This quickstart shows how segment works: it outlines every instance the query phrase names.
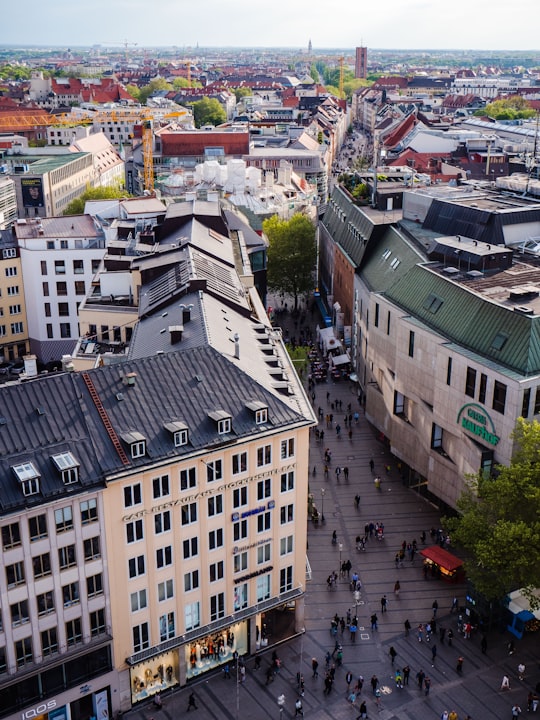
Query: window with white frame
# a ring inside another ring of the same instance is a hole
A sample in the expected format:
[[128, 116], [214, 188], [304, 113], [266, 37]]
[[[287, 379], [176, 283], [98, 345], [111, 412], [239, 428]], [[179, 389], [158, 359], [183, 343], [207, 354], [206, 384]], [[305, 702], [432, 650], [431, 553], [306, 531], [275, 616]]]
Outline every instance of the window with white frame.
[[233, 508], [238, 508], [247, 505], [248, 501], [247, 496], [247, 486], [242, 487], [233, 489]]
[[223, 495], [219, 494], [208, 498], [208, 516], [211, 517], [223, 513]]
[[219, 528], [209, 532], [209, 550], [213, 550], [218, 548], [223, 547], [223, 528]]
[[56, 532], [59, 533], [73, 529], [73, 512], [71, 506], [66, 506], [66, 507], [55, 510], [55, 520]]
[[163, 475], [158, 477], [157, 477], [152, 480], [153, 492], [153, 498], [158, 499], [170, 495], [170, 490], [169, 475]]
[[291, 535], [280, 539], [280, 555], [283, 556], [289, 554], [293, 552], [293, 547], [294, 543], [293, 539], [293, 535]]
[[79, 603], [80, 599], [79, 592], [79, 582], [74, 582], [66, 585], [62, 587], [62, 591], [63, 603], [64, 607], [69, 607], [75, 604]]
[[209, 576], [210, 582], [215, 582], [224, 578], [224, 563], [222, 560], [214, 563], [210, 564], [209, 569]]
[[171, 514], [168, 510], [163, 512], [154, 514], [154, 521], [155, 535], [160, 534], [164, 532], [170, 531], [171, 527]]
[[181, 506], [181, 523], [183, 526], [198, 522], [197, 521], [197, 502], [188, 503]]
[[97, 596], [103, 594], [103, 582], [101, 573], [94, 575], [87, 578], [87, 597], [89, 598]]
[[224, 617], [225, 615], [225, 597], [223, 592], [217, 594], [210, 597], [210, 621], [213, 622]]
[[32, 558], [32, 562], [34, 579], [37, 579], [51, 574], [51, 562], [49, 553], [45, 553], [40, 555], [39, 555]]
[[188, 444], [189, 439], [189, 435], [188, 430], [176, 430], [173, 435], [174, 443], [175, 447], [180, 447]]
[[257, 425], [267, 423], [268, 419], [268, 410], [267, 408], [263, 408], [258, 410], [255, 412], [255, 421]]
[[186, 559], [197, 556], [198, 554], [198, 537], [183, 540], [183, 558]]
[[77, 564], [76, 559], [76, 552], [75, 545], [67, 545], [58, 549], [59, 564], [60, 570], [64, 570], [68, 568], [73, 567]]
[[140, 555], [133, 558], [128, 559], [128, 573], [130, 579], [141, 576], [145, 574], [145, 555]]
[[205, 463], [207, 471], [207, 482], [219, 481], [219, 480], [223, 479], [223, 464], [221, 458], [213, 461], [207, 462]]
[[48, 533], [47, 530], [47, 518], [45, 514], [42, 514], [29, 518], [28, 522], [30, 539], [31, 543], [47, 537]]
[[191, 467], [180, 470], [180, 490], [182, 491], [194, 488], [196, 487], [196, 467]]
[[227, 434], [231, 432], [232, 427], [232, 423], [231, 418], [223, 418], [218, 421], [217, 428], [218, 434], [222, 435], [223, 434]]
[[243, 473], [247, 472], [248, 468], [248, 457], [247, 452], [243, 452], [232, 455], [232, 474], [234, 475]]
[[14, 588], [14, 587], [25, 584], [25, 575], [24, 564], [22, 560], [17, 562], [6, 566], [6, 573], [7, 585], [8, 589]]
[[194, 570], [184, 574], [184, 591], [188, 592], [199, 588], [199, 570]]
[[85, 525], [98, 520], [97, 505], [97, 500], [94, 498], [80, 502], [81, 523]]
[[132, 612], [136, 612], [142, 610], [146, 608], [148, 603], [147, 600], [147, 593], [146, 589], [142, 589], [134, 592], [130, 594], [130, 606]]
[[289, 491], [294, 490], [294, 484], [295, 476], [294, 471], [289, 471], [281, 474], [281, 492], [285, 492]]
[[281, 459], [285, 459], [289, 458], [294, 457], [295, 453], [295, 442], [294, 438], [289, 438], [281, 441], [280, 445], [281, 451]]
[[160, 642], [163, 642], [167, 640], [175, 637], [175, 616], [174, 612], [169, 612], [159, 617], [159, 628]]
[[124, 508], [128, 508], [142, 503], [142, 492], [140, 482], [129, 486], [124, 487]]
[[280, 523], [281, 525], [293, 522], [294, 520], [294, 504], [288, 504], [280, 508]]
[[247, 570], [248, 566], [248, 552], [242, 552], [234, 555], [234, 571], [235, 573]]
[[235, 541], [247, 538], [248, 534], [247, 520], [244, 519], [233, 523], [233, 537]]
[[258, 481], [257, 486], [257, 500], [259, 501], [271, 497], [271, 478], [266, 478], [266, 479]]
[[259, 533], [267, 531], [271, 529], [271, 512], [266, 512], [258, 515], [257, 518], [257, 532]]
[[162, 548], [158, 548], [156, 551], [156, 565], [158, 569], [172, 565], [172, 546], [169, 545]]
[[144, 622], [138, 625], [137, 625], [132, 628], [133, 646], [133, 650], [135, 654], [150, 647], [150, 643], [149, 638], [149, 631], [148, 622]]
[[141, 440], [131, 443], [130, 447], [131, 453], [131, 457], [134, 459], [142, 457], [146, 454], [146, 440]]
[[143, 523], [143, 519], [138, 519], [127, 523], [125, 527], [126, 531], [126, 540], [128, 544], [144, 540]]
[[267, 445], [257, 448], [257, 467], [262, 467], [271, 464], [272, 460], [272, 454], [271, 449], [272, 451], [271, 445]]
[[292, 590], [293, 586], [293, 566], [289, 566], [280, 570], [280, 593], [283, 593]]
[[174, 598], [174, 583], [172, 578], [167, 580], [159, 583], [158, 586], [158, 601], [161, 602]]
[[88, 562], [97, 559], [101, 557], [100, 544], [100, 536], [96, 536], [89, 538], [85, 539], [83, 543], [84, 556], [85, 562]]
[[185, 630], [186, 632], [200, 627], [200, 605], [198, 601], [192, 603], [184, 604], [184, 616]]
[[22, 491], [24, 496], [30, 496], [39, 493], [39, 484], [40, 474], [31, 461], [12, 466], [12, 468], [17, 478], [21, 484]]
[[258, 546], [257, 551], [257, 565], [268, 563], [271, 559], [271, 543], [265, 543], [262, 545]]
[[248, 606], [248, 583], [243, 583], [236, 586], [234, 590], [234, 596], [233, 603], [234, 611], [236, 612], [245, 608]]
[[256, 589], [257, 597], [257, 602], [260, 602], [269, 599], [271, 594], [271, 574], [266, 574], [257, 577]]

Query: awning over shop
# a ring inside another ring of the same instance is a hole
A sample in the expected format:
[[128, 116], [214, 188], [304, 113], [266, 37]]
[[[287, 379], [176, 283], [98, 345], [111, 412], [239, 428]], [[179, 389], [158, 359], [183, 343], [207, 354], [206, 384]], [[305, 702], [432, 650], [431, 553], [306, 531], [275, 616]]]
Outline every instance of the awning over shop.
[[350, 359], [348, 355], [346, 354], [342, 354], [332, 358], [332, 363], [336, 366], [342, 365], [350, 363]]
[[435, 544], [434, 546], [423, 548], [420, 552], [421, 555], [436, 564], [450, 572], [452, 572], [458, 569], [463, 565], [463, 561], [449, 552]]
[[335, 337], [333, 327], [327, 328], [317, 328], [318, 338], [319, 344], [322, 350], [326, 353], [338, 350], [342, 353], [343, 348], [340, 340]]

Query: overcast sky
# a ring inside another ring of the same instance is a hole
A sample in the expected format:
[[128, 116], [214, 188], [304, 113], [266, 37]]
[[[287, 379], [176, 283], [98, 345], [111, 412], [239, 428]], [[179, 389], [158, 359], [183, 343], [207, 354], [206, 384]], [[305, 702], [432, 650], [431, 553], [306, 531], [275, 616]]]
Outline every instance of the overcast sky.
[[540, 15], [540, 3], [536, 0], [387, 0], [381, 3], [358, 0], [272, 0], [265, 2], [254, 0], [90, 0], [0, 0], [0, 44], [72, 46], [114, 43], [126, 40], [141, 47], [165, 46], [192, 47], [224, 46], [235, 47], [285, 47], [306, 48], [311, 38], [314, 50], [326, 48], [352, 48], [361, 44], [375, 48], [401, 49], [416, 48], [511, 50], [537, 50], [540, 45], [538, 30]]

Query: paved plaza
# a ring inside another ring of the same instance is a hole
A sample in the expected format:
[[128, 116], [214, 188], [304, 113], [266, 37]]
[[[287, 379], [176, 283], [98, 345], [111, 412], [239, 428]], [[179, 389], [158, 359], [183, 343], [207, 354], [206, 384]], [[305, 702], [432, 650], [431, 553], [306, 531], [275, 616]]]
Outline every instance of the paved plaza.
[[[456, 711], [460, 720], [469, 714], [473, 720], [509, 720], [514, 702], [527, 714], [527, 695], [540, 679], [538, 633], [515, 643], [515, 654], [508, 655], [509, 633], [491, 632], [487, 637], [487, 652], [482, 654], [479, 633], [466, 640], [458, 632], [458, 614], [449, 612], [455, 594], [461, 605], [465, 604], [465, 587], [423, 576], [421, 556], [396, 569], [395, 556], [403, 541], [416, 539], [421, 550], [421, 533], [425, 529], [429, 546], [431, 527], [439, 528], [440, 517], [435, 507], [402, 484], [395, 463], [364, 418], [357, 399], [356, 386], [348, 381], [318, 384], [313, 408], [330, 414], [332, 402], [341, 401], [343, 410], [332, 411], [342, 426], [341, 438], [325, 421], [320, 425], [326, 433], [322, 444], [311, 435], [311, 467], [316, 466], [316, 474], [310, 477], [310, 492], [319, 511], [324, 501], [325, 523], [309, 524], [307, 553], [312, 575], [306, 583], [305, 632], [275, 648], [284, 665], [271, 683], [266, 685], [266, 671], [271, 661], [272, 647], [262, 654], [261, 668], [255, 670], [253, 657], [247, 660], [246, 683], [240, 684], [217, 671], [163, 697], [163, 709], [157, 710], [149, 703], [124, 714], [130, 720], [173, 720], [187, 712], [189, 692], [194, 691], [198, 709], [189, 711], [196, 716], [221, 720], [284, 720], [295, 716], [295, 701], [298, 696], [297, 673], [304, 675], [305, 693], [302, 699], [304, 717], [316, 719], [357, 720], [359, 703], [366, 700], [368, 717], [383, 720], [423, 720], [440, 718], [443, 711]], [[431, 620], [433, 601], [438, 600], [437, 624], [454, 632], [453, 647], [434, 636], [430, 643], [418, 641], [414, 628]], [[357, 570], [363, 587], [358, 598], [354, 596], [347, 578], [339, 578], [336, 588], [328, 589], [327, 579], [332, 570], [339, 574], [340, 561], [352, 560], [351, 574]], [[324, 694], [325, 654], [334, 650], [336, 639], [343, 647], [343, 665], [336, 668], [334, 687], [329, 695]], [[331, 620], [335, 614], [345, 618], [348, 610], [359, 615], [356, 643], [351, 642], [349, 630], [331, 635]], [[384, 539], [370, 539], [365, 552], [357, 551], [354, 540], [368, 522], [384, 522]], [[346, 671], [353, 673], [353, 686], [361, 674], [365, 684], [353, 707], [347, 699]], [[353, 423], [351, 440], [343, 421], [348, 403], [361, 414], [358, 424]], [[410, 685], [397, 689], [394, 677], [395, 669], [410, 666]], [[417, 688], [416, 676], [420, 669], [432, 680], [429, 696]], [[382, 696], [377, 707], [369, 681], [376, 674]], [[331, 448], [332, 458], [327, 480], [323, 472], [325, 448]], [[506, 673], [510, 678], [510, 691], [500, 691], [501, 679]], [[313, 678], [311, 666], [313, 656], [319, 661], [319, 677]], [[523, 681], [518, 680], [517, 665], [522, 662], [526, 667]], [[378, 617], [378, 630], [372, 632], [370, 618], [374, 612]], [[348, 468], [348, 481], [342, 472], [336, 480], [335, 467]], [[403, 624], [407, 618], [412, 626], [411, 634], [406, 638]], [[457, 659], [463, 656], [463, 675], [456, 673]], [[397, 653], [393, 668], [388, 651], [392, 645]], [[387, 612], [381, 613], [381, 597], [387, 595]], [[381, 490], [375, 488], [374, 475], [382, 476]], [[393, 594], [396, 580], [401, 584], [398, 598]], [[282, 694], [286, 698], [281, 710], [277, 700]], [[432, 647], [436, 639], [436, 659], [432, 659]], [[338, 543], [332, 544], [332, 531], [336, 531]], [[355, 495], [360, 495], [359, 508], [355, 507]]]

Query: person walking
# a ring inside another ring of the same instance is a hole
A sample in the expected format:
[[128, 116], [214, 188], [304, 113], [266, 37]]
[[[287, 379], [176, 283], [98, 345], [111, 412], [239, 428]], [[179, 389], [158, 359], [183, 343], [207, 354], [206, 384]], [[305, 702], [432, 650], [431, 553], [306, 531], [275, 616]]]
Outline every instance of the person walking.
[[389, 651], [389, 655], [391, 659], [391, 663], [393, 667], [395, 660], [395, 659], [397, 655], [397, 652], [393, 646], [391, 646]]
[[500, 688], [502, 692], [502, 690], [510, 690], [510, 683], [509, 678], [507, 675], [503, 675], [503, 676]]
[[522, 663], [521, 662], [518, 666], [518, 676], [520, 681], [523, 681], [525, 672], [525, 665]]
[[400, 581], [398, 580], [396, 580], [394, 587], [394, 593], [396, 598], [399, 598], [400, 590]]
[[437, 647], [436, 643], [434, 643], [431, 649], [432, 657], [432, 666], [434, 666], [436, 658], [437, 652]]
[[364, 701], [363, 700], [359, 708], [359, 714], [356, 719], [357, 720], [366, 720], [368, 716], [367, 715], [367, 711], [366, 702]]
[[371, 458], [369, 462], [371, 474], [372, 473], [374, 472], [374, 468], [375, 466], [373, 458]]
[[349, 478], [349, 470], [348, 466], [345, 466], [343, 470], [344, 474], [344, 477], [347, 482]]
[[449, 647], [452, 647], [452, 642], [454, 635], [453, 631], [450, 627], [447, 634], [448, 644]]
[[353, 677], [352, 673], [349, 670], [346, 674], [345, 678], [347, 686], [347, 689], [348, 693], [350, 689], [350, 685], [352, 681]]
[[448, 720], [458, 720], [458, 716], [456, 711], [454, 710], [449, 713]]
[[416, 676], [417, 683], [420, 690], [422, 689], [425, 677], [426, 677], [425, 674], [421, 668], [417, 673]]
[[383, 614], [386, 612], [387, 608], [387, 598], [384, 594], [380, 601], [381, 607], [381, 613]]
[[408, 686], [409, 685], [410, 667], [409, 665], [405, 665], [403, 669], [403, 681], [404, 685]]
[[437, 600], [434, 600], [432, 604], [433, 616], [434, 617], [436, 617], [438, 608], [438, 604]]
[[463, 673], [463, 665], [464, 659], [461, 655], [460, 657], [458, 657], [456, 668], [456, 672], [460, 675], [464, 674]]
[[431, 679], [428, 677], [427, 676], [424, 680], [424, 692], [425, 696], [428, 696], [430, 692], [431, 684]]
[[372, 631], [377, 631], [378, 629], [378, 618], [376, 614], [377, 613], [373, 613], [370, 618], [371, 622], [371, 627]]
[[317, 678], [319, 676], [318, 672], [318, 668], [319, 664], [316, 658], [312, 658], [312, 676], [313, 678]]
[[297, 698], [296, 702], [295, 703], [295, 717], [300, 714], [303, 718], [304, 713], [303, 710], [302, 702], [300, 698]]
[[398, 667], [395, 672], [395, 679], [396, 687], [400, 689], [404, 688], [403, 687], [403, 677], [402, 672]]
[[195, 696], [193, 690], [189, 695], [187, 711], [191, 711], [191, 708], [198, 709], [198, 707], [195, 700]]
[[512, 708], [512, 713], [511, 717], [514, 718], [518, 718], [522, 711], [518, 704], [514, 704]]
[[405, 633], [405, 637], [408, 637], [411, 629], [411, 624], [409, 620], [407, 618], [404, 623]]
[[449, 720], [449, 715], [448, 711], [443, 711], [441, 715], [441, 720]]
[[481, 642], [481, 653], [485, 655], [487, 651], [487, 639], [485, 635], [483, 635]]

